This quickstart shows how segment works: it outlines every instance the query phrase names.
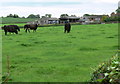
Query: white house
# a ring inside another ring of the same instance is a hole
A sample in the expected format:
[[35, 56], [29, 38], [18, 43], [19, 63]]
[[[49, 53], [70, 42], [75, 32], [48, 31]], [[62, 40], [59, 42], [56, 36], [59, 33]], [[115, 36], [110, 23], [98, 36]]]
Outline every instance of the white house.
[[108, 15], [91, 15], [87, 16], [84, 16], [81, 18], [83, 22], [83, 24], [87, 24], [96, 22], [97, 23], [101, 23], [102, 19], [103, 16], [107, 16], [108, 18]]
[[48, 18], [50, 17], [45, 17], [41, 18], [32, 22], [29, 22], [29, 23], [42, 25], [49, 24], [59, 24], [59, 19], [54, 17]]
[[[39, 21], [42, 23], [39, 24], [58, 24], [59, 23], [59, 19], [54, 17], [50, 18], [46, 17], [45, 18], [41, 18]], [[40, 22], [38, 22], [38, 23], [39, 23]]]

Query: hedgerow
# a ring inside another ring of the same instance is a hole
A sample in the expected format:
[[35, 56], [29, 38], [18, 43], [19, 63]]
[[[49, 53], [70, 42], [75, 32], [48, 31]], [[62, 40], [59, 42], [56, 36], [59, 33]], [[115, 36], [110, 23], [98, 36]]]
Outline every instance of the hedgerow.
[[117, 55], [112, 57], [109, 61], [101, 63], [97, 68], [97, 70], [96, 68], [92, 74], [91, 81], [91, 82], [95, 82], [106, 83], [119, 83], [120, 84], [120, 62], [118, 57], [118, 53]]

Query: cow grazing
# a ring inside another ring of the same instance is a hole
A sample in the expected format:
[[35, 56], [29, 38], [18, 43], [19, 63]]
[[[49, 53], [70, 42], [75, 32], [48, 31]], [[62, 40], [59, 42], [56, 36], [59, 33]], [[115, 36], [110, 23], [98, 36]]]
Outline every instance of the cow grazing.
[[65, 22], [64, 28], [64, 32], [65, 34], [67, 30], [67, 33], [69, 33], [71, 29], [71, 26], [69, 22]]
[[4, 30], [6, 36], [7, 34], [7, 32], [19, 34], [18, 33], [19, 30], [20, 32], [20, 28], [16, 25], [6, 25], [1, 28]]
[[28, 24], [24, 25], [24, 27], [26, 34], [28, 30], [30, 33], [30, 30], [33, 30], [34, 33], [37, 29], [38, 25], [36, 24]]

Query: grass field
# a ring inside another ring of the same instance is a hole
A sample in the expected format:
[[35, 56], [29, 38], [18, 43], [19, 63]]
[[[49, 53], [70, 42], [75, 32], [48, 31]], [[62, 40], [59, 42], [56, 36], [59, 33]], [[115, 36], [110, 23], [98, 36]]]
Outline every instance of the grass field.
[[37, 19], [35, 18], [12, 18], [8, 17], [10, 18], [6, 17], [8, 18], [4, 17], [2, 19], [1, 17], [2, 23], [3, 24], [10, 24], [10, 23], [14, 24], [25, 23], [29, 22], [34, 21]]
[[118, 29], [117, 24], [100, 24], [98, 25], [73, 25], [72, 28], [71, 33], [67, 34], [63, 33], [63, 26], [43, 27], [39, 27], [37, 31], [38, 32], [33, 33], [33, 32], [29, 33], [25, 33], [23, 29], [22, 28], [20, 32], [18, 35], [12, 34], [8, 34], [6, 37], [3, 32], [2, 36], [2, 40], [3, 44], [2, 49], [3, 69], [3, 75], [4, 77], [7, 71], [6, 59], [8, 55], [10, 58], [10, 74], [9, 81], [18, 82], [85, 82], [89, 80], [93, 71], [90, 67], [94, 68], [100, 63], [107, 60], [117, 53], [118, 45]]

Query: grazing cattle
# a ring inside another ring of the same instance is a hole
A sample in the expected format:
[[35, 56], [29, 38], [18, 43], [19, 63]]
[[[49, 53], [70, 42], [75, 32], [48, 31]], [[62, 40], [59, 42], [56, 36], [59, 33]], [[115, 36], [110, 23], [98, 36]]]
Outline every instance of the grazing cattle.
[[1, 28], [4, 30], [6, 36], [7, 34], [7, 32], [14, 33], [18, 34], [18, 31], [20, 31], [20, 28], [16, 25], [5, 25], [5, 26]]
[[69, 33], [71, 29], [71, 26], [69, 22], [65, 22], [64, 31], [65, 34], [67, 30], [67, 33]]
[[24, 25], [24, 27], [26, 34], [28, 30], [30, 33], [30, 30], [33, 30], [33, 32], [37, 30], [38, 25], [36, 24], [28, 24]]

